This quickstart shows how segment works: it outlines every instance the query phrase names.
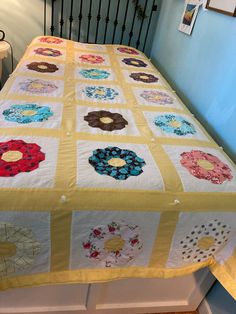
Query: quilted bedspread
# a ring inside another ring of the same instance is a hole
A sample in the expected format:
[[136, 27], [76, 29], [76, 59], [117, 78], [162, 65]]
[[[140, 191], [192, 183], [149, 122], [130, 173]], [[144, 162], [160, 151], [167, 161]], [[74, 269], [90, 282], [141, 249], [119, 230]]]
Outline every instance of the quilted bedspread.
[[207, 266], [232, 295], [236, 298], [236, 169], [234, 164], [214, 141], [184, 105], [163, 77], [140, 51], [126, 46], [85, 44], [48, 36], [35, 38], [27, 49], [22, 59], [2, 90], [0, 98], [0, 289], [56, 283], [86, 283], [133, 277], [170, 277], [187, 274]]

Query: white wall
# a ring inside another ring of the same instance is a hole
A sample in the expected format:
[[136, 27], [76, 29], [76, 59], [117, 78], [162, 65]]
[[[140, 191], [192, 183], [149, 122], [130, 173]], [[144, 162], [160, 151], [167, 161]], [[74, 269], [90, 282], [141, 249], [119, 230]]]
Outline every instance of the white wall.
[[[4, 30], [6, 35], [5, 39], [11, 43], [13, 47], [14, 56], [14, 60], [15, 66], [22, 56], [24, 52], [26, 47], [31, 41], [35, 36], [43, 35], [43, 0], [0, 0], [0, 29]], [[3, 66], [3, 81], [5, 81], [9, 74], [11, 67], [11, 61], [9, 57], [8, 59], [4, 59]]]

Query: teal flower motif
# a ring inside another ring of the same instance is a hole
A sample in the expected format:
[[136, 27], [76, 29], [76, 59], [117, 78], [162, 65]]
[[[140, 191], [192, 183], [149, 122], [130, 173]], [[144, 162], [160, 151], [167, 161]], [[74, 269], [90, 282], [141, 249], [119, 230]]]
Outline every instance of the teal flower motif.
[[102, 86], [87, 86], [83, 91], [86, 95], [87, 97], [100, 100], [113, 100], [118, 94], [114, 89]]
[[97, 149], [93, 151], [93, 155], [89, 157], [89, 162], [94, 168], [96, 172], [102, 175], [107, 175], [112, 177], [117, 180], [125, 180], [131, 176], [138, 176], [143, 172], [142, 167], [146, 165], [145, 161], [141, 158], [134, 152], [126, 149], [122, 149], [118, 147], [113, 147], [109, 146], [104, 149]]
[[35, 104], [26, 104], [24, 105], [13, 105], [8, 109], [4, 110], [3, 113], [5, 120], [22, 124], [26, 124], [34, 122], [41, 122], [45, 120], [48, 120], [49, 117], [53, 116], [53, 112], [51, 110], [48, 106], [39, 106]]
[[100, 79], [107, 79], [109, 77], [110, 73], [104, 70], [102, 70], [91, 68], [93, 69], [84, 69], [79, 72], [84, 78], [91, 79], [95, 79], [93, 80]]
[[154, 119], [154, 124], [162, 129], [163, 131], [167, 133], [171, 133], [175, 134], [179, 136], [184, 136], [188, 134], [195, 134], [196, 132], [195, 127], [189, 122], [180, 116], [172, 114], [166, 114], [158, 116]]

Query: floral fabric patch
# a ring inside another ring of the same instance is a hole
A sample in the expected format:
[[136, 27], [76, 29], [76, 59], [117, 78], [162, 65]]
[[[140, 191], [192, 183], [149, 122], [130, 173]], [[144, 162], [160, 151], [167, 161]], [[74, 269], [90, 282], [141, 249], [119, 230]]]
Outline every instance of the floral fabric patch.
[[131, 176], [138, 176], [143, 172], [142, 167], [146, 164], [144, 160], [138, 156], [133, 151], [125, 149], [121, 149], [118, 147], [113, 147], [109, 146], [104, 149], [97, 149], [93, 151], [93, 155], [89, 157], [89, 163], [94, 167], [95, 171], [102, 175], [107, 175], [117, 180], [125, 180]]
[[34, 71], [44, 73], [52, 73], [58, 71], [59, 69], [56, 65], [51, 63], [45, 62], [32, 62], [28, 64], [27, 63], [27, 68]]
[[40, 94], [44, 93], [48, 94], [52, 93], [58, 89], [58, 87], [54, 84], [49, 81], [42, 80], [38, 79], [28, 79], [24, 81], [19, 83], [21, 91], [22, 90], [31, 93]]
[[141, 252], [143, 245], [140, 235], [140, 229], [138, 225], [131, 225], [123, 221], [112, 221], [106, 225], [100, 225], [92, 228], [88, 238], [83, 243], [83, 247], [86, 253], [86, 257], [95, 262], [103, 262], [105, 267], [122, 266], [135, 259], [136, 256]]
[[183, 158], [180, 161], [181, 165], [186, 168], [189, 172], [191, 174], [197, 178], [206, 180], [214, 184], [222, 184], [226, 181], [231, 181], [233, 177], [231, 173], [232, 171], [228, 165], [223, 162], [217, 157], [209, 153], [206, 153], [200, 150], [193, 150], [189, 152], [184, 152], [179, 155]]
[[153, 90], [144, 90], [140, 93], [140, 97], [141, 97], [147, 101], [151, 103], [157, 104], [160, 105], [169, 105], [173, 104], [174, 100], [171, 96], [164, 92], [157, 91]]
[[31, 229], [23, 227], [17, 226], [18, 225], [2, 222], [0, 224], [0, 277], [8, 276], [10, 274], [15, 273], [20, 271], [24, 271], [32, 267], [34, 263], [37, 256], [40, 252], [41, 246], [39, 242], [35, 238], [35, 236]]
[[102, 57], [98, 55], [88, 54], [83, 54], [79, 56], [79, 60], [84, 63], [97, 64], [101, 64], [105, 62], [105, 59]]
[[164, 132], [171, 133], [175, 134], [179, 136], [184, 136], [188, 134], [195, 134], [196, 132], [195, 127], [189, 122], [185, 119], [178, 115], [170, 114], [163, 114], [165, 115], [161, 115], [157, 116], [154, 120], [154, 123], [157, 127], [161, 128]]
[[202, 262], [209, 258], [214, 256], [217, 252], [219, 248], [225, 245], [228, 240], [229, 235], [231, 230], [230, 226], [217, 219], [214, 219], [205, 224], [195, 225], [191, 232], [187, 235], [180, 241], [180, 245], [182, 248], [181, 254], [184, 261], [193, 263]]
[[122, 62], [126, 64], [126, 65], [138, 67], [147, 67], [147, 64], [143, 61], [139, 59], [133, 58], [125, 58], [121, 60], [123, 61]]
[[62, 52], [58, 50], [50, 48], [42, 48], [40, 47], [34, 50], [35, 54], [40, 55], [46, 56], [49, 57], [57, 57], [62, 56]]
[[124, 128], [128, 123], [121, 114], [117, 113], [112, 113], [108, 111], [102, 110], [98, 110], [100, 111], [95, 111], [89, 112], [87, 116], [84, 117], [84, 120], [88, 122], [89, 126], [93, 127], [94, 128], [100, 128], [101, 130], [108, 131], [120, 130]]
[[20, 105], [16, 104], [18, 105], [12, 105], [10, 108], [3, 111], [4, 118], [9, 121], [24, 124], [35, 122], [41, 122], [45, 120], [48, 120], [49, 117], [53, 116], [53, 112], [51, 110], [48, 106], [39, 106], [35, 104], [30, 104]]
[[54, 44], [60, 44], [64, 41], [62, 39], [53, 37], [42, 37], [38, 39], [40, 40], [39, 41], [43, 43]]
[[154, 83], [158, 82], [159, 79], [154, 75], [152, 74], [141, 72], [137, 73], [136, 71], [136, 73], [132, 73], [129, 75], [133, 80], [142, 82], [147, 83]]
[[97, 80], [106, 79], [110, 76], [110, 73], [104, 70], [94, 69], [83, 69], [79, 72], [84, 78], [89, 79]]
[[135, 49], [127, 47], [118, 47], [117, 50], [122, 53], [135, 55], [139, 55], [139, 54]]
[[86, 95], [87, 97], [100, 100], [111, 100], [115, 99], [116, 96], [119, 95], [116, 91], [112, 88], [101, 86], [87, 86], [83, 91]]
[[31, 172], [39, 167], [39, 163], [45, 160], [45, 154], [41, 151], [41, 147], [34, 143], [27, 143], [22, 140], [12, 140], [0, 143], [0, 177], [11, 177], [16, 175], [22, 172]]

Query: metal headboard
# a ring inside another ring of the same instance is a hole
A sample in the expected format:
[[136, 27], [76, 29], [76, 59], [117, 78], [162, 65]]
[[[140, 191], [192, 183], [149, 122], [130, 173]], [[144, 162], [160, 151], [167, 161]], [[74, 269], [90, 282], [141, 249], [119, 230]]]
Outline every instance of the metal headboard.
[[44, 0], [44, 35], [48, 34], [78, 41], [90, 43], [113, 44], [123, 44], [135, 47], [143, 51], [147, 50], [147, 43], [150, 42], [150, 30], [155, 27], [157, 18], [157, 6], [154, 0]]

